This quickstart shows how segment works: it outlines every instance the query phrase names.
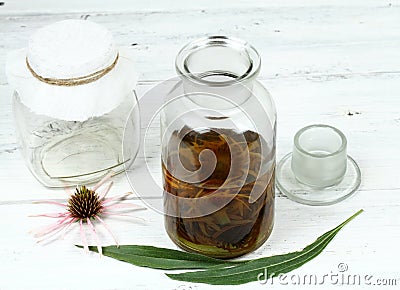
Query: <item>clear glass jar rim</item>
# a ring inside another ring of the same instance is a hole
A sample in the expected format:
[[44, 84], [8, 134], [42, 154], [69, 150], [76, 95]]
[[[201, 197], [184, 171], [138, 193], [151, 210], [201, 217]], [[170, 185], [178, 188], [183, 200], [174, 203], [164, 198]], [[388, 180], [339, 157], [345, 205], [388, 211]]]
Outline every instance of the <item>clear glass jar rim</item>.
[[[338, 129], [334, 127], [329, 125], [319, 124], [313, 124], [315, 125], [310, 125], [305, 127], [301, 129], [295, 134], [294, 141], [294, 145], [297, 149], [298, 150], [304, 154], [315, 158], [325, 158], [334, 156], [339, 154], [345, 150], [347, 146], [347, 140], [344, 134]], [[341, 144], [339, 148], [335, 151], [329, 154], [321, 155], [312, 153], [304, 149], [301, 145], [299, 141], [300, 136], [305, 132], [314, 128], [323, 128], [332, 130], [333, 132], [339, 136], [341, 140]]]
[[[175, 67], [178, 74], [196, 83], [211, 86], [225, 86], [230, 85], [250, 79], [258, 75], [261, 65], [261, 59], [259, 54], [255, 48], [247, 42], [236, 38], [224, 36], [210, 36], [195, 40], [187, 44], [179, 51], [175, 60]], [[190, 71], [187, 66], [187, 60], [192, 54], [202, 49], [209, 47], [227, 47], [237, 51], [246, 51], [248, 58], [250, 64], [246, 72], [234, 79], [228, 81], [216, 82], [205, 80]]]

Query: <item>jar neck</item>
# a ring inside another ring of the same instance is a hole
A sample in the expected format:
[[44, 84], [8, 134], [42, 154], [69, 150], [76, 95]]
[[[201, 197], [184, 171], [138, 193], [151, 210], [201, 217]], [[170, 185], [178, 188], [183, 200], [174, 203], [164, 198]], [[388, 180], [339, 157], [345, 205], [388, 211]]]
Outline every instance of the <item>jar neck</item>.
[[206, 93], [226, 98], [239, 105], [251, 96], [253, 84], [259, 72], [260, 66], [260, 58], [256, 50], [246, 42], [236, 39], [220, 36], [213, 36], [194, 41], [183, 47], [176, 57], [176, 69], [183, 81], [183, 85], [185, 93]]

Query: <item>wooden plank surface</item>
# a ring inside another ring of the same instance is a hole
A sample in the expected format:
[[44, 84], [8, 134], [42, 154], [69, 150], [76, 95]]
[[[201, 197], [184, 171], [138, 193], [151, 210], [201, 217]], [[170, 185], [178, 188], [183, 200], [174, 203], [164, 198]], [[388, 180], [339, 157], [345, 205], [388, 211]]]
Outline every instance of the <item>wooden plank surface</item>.
[[[86, 256], [72, 245], [79, 242], [79, 233], [74, 228], [65, 239], [38, 246], [28, 231], [50, 222], [45, 219], [32, 218], [27, 215], [56, 210], [50, 206], [32, 204], [33, 200], [51, 199], [64, 200], [66, 194], [61, 190], [52, 190], [42, 187], [30, 174], [19, 154], [14, 132], [11, 97], [12, 90], [7, 83], [4, 73], [6, 54], [9, 50], [26, 46], [29, 35], [36, 29], [51, 22], [71, 18], [87, 18], [104, 25], [111, 30], [120, 45], [129, 47], [135, 53], [140, 82], [137, 90], [140, 97], [158, 82], [174, 76], [174, 57], [181, 46], [191, 40], [205, 35], [224, 34], [247, 39], [261, 52], [263, 63], [260, 79], [274, 97], [278, 112], [278, 160], [291, 149], [293, 136], [298, 129], [311, 123], [326, 123], [340, 128], [348, 138], [350, 155], [359, 162], [363, 176], [362, 185], [356, 195], [345, 201], [329, 207], [312, 207], [296, 204], [277, 192], [276, 222], [272, 236], [260, 249], [245, 258], [249, 258], [298, 250], [360, 208], [364, 208], [365, 212], [341, 232], [322, 255], [293, 273], [301, 274], [328, 273], [336, 271], [338, 263], [347, 263], [352, 274], [369, 274], [377, 278], [400, 278], [398, 245], [400, 241], [400, 183], [398, 170], [400, 163], [400, 8], [399, 1], [263, 1], [259, 0], [230, 2], [203, 1], [194, 4], [187, 1], [160, 1], [132, 2], [124, 0], [112, 1], [65, 1], [61, 2], [9, 0], [0, 9], [0, 185], [0, 228], [4, 229], [0, 237], [0, 289], [231, 289], [236, 287], [211, 287], [199, 284], [178, 283], [169, 279], [160, 271], [140, 268], [93, 255]], [[135, 213], [146, 221], [110, 219], [109, 222], [121, 243], [147, 244], [175, 248], [164, 232], [162, 216], [150, 210]], [[131, 189], [125, 177], [121, 175], [115, 178], [116, 183], [111, 196]], [[159, 104], [161, 100], [146, 100], [142, 113], [146, 117], [154, 104]], [[236, 289], [266, 289], [266, 285], [252, 283]], [[139, 156], [133, 170], [142, 170], [143, 157]], [[267, 286], [273, 289], [292, 289], [288, 286], [277, 284]], [[113, 243], [100, 228], [100, 234], [107, 244]], [[153, 144], [157, 144], [158, 138], [154, 135]], [[308, 289], [305, 284], [297, 289]], [[320, 289], [330, 288], [328, 283]], [[160, 197], [160, 191], [153, 196]], [[156, 173], [160, 168], [152, 168]]]

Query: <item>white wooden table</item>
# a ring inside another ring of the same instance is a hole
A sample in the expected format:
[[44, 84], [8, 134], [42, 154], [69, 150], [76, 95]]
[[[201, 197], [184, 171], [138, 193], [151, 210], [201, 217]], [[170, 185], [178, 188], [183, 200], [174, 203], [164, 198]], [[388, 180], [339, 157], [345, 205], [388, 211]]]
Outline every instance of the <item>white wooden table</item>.
[[[5, 4], [0, 6], [0, 261], [0, 289], [267, 289], [295, 289], [293, 285], [283, 285], [277, 281], [272, 285], [262, 285], [256, 282], [237, 287], [214, 287], [201, 284], [182, 283], [171, 280], [160, 271], [137, 267], [105, 257], [101, 259], [96, 255], [86, 255], [72, 245], [79, 242], [79, 232], [74, 228], [64, 239], [43, 245], [36, 243], [29, 230], [48, 224], [50, 220], [29, 217], [29, 215], [57, 210], [51, 206], [32, 204], [34, 200], [54, 199], [63, 200], [67, 196], [63, 190], [51, 190], [43, 187], [32, 177], [19, 154], [14, 132], [11, 102], [12, 89], [8, 86], [4, 73], [5, 54], [10, 50], [26, 46], [29, 35], [36, 29], [51, 22], [71, 18], [87, 18], [104, 25], [113, 32], [118, 43], [135, 51], [140, 78], [138, 92], [140, 96], [157, 82], [175, 75], [173, 63], [178, 49], [189, 41], [205, 35], [222, 34], [239, 37], [251, 42], [262, 55], [263, 64], [260, 78], [274, 96], [278, 112], [278, 160], [291, 149], [294, 133], [303, 126], [314, 123], [326, 123], [340, 128], [348, 137], [349, 153], [360, 165], [363, 178], [360, 190], [351, 198], [333, 206], [313, 207], [296, 204], [277, 192], [275, 228], [271, 237], [261, 248], [245, 258], [251, 258], [299, 250], [361, 208], [366, 211], [342, 230], [321, 255], [292, 273], [297, 275], [338, 273], [338, 263], [348, 264], [348, 274], [373, 275], [371, 283], [379, 283], [379, 279], [397, 279], [397, 286], [343, 286], [347, 289], [398, 289], [400, 282], [400, 65], [400, 0], [279, 1], [246, 0], [236, 1], [198, 1], [191, 4], [185, 0], [171, 1], [91, 1], [2, 0]], [[125, 219], [110, 219], [109, 223], [121, 244], [142, 244], [176, 248], [164, 232], [162, 216], [151, 210], [135, 213], [147, 221], [141, 222]], [[119, 175], [111, 195], [131, 190], [125, 176]], [[101, 237], [105, 244], [112, 244], [112, 240], [100, 230]], [[331, 283], [315, 286], [322, 289], [332, 288]], [[134, 170], [140, 170], [140, 156]], [[311, 286], [299, 285], [296, 289], [305, 289]]]

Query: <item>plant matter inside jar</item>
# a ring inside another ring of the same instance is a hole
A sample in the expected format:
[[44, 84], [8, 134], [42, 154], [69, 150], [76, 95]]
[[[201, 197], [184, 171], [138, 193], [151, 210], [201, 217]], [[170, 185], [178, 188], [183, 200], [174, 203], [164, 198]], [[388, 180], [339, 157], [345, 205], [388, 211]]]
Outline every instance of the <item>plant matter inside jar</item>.
[[[180, 131], [175, 131], [168, 143], [162, 166], [164, 183], [164, 205], [166, 212], [173, 213], [165, 215], [165, 225], [167, 233], [176, 244], [185, 249], [220, 258], [230, 258], [242, 255], [259, 247], [269, 236], [272, 230], [274, 215], [274, 152], [259, 134], [249, 131], [238, 133], [229, 129], [211, 129], [196, 131], [186, 127]], [[198, 175], [198, 182], [189, 182], [178, 171], [180, 162], [187, 171]], [[215, 154], [216, 163], [198, 156], [205, 149], [211, 150]], [[201, 215], [210, 208], [215, 208], [221, 205], [217, 211]], [[201, 172], [209, 172], [211, 166], [212, 173], [207, 177], [201, 176]], [[177, 206], [175, 197], [181, 198]], [[199, 198], [206, 198], [199, 203]]]

